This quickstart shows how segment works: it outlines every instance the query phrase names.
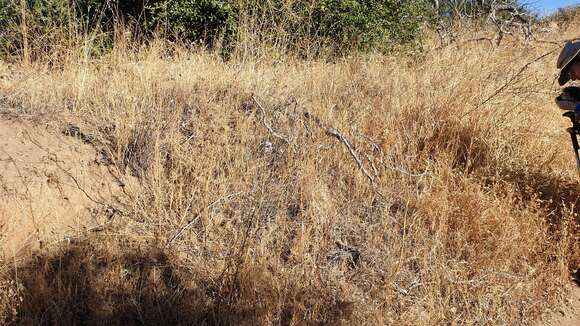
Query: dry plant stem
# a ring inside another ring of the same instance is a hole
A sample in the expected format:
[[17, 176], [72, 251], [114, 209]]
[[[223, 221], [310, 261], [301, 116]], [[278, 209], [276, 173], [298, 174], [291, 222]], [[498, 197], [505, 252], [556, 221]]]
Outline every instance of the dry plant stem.
[[96, 204], [110, 208], [114, 210], [119, 210], [115, 208], [98, 200], [97, 200], [87, 193], [87, 191], [82, 187], [78, 181], [75, 176], [74, 176], [68, 171], [60, 166], [58, 160], [53, 157], [48, 158], [54, 162], [57, 167], [70, 178], [73, 180], [78, 189], [82, 191], [85, 196], [90, 200]]
[[252, 96], [252, 99], [260, 109], [262, 114], [262, 122], [266, 128], [273, 136], [282, 140], [288, 144], [290, 144], [290, 142], [286, 136], [280, 134], [273, 130], [271, 126], [268, 123], [266, 119], [266, 115], [265, 110], [258, 100], [257, 100], [255, 96]]
[[21, 30], [23, 45], [22, 44], [23, 50], [23, 60], [25, 65], [28, 65], [30, 63], [29, 46], [29, 41], [27, 21], [26, 17], [27, 15], [26, 10], [27, 12], [27, 5], [25, 0], [21, 0], [20, 2], [21, 16]]
[[376, 178], [379, 174], [378, 170], [375, 165], [370, 156], [365, 154], [365, 156], [367, 159], [373, 170], [373, 173]]
[[[362, 173], [368, 178], [372, 186], [375, 182], [374, 179], [366, 169], [363, 164], [361, 159], [358, 156], [350, 141], [341, 133], [335, 128], [331, 127], [325, 127], [320, 119], [311, 113], [309, 112], [304, 112], [304, 116], [309, 119], [311, 119], [320, 127], [325, 130], [326, 134], [336, 138], [342, 143], [346, 146], [349, 152], [357, 164]], [[376, 170], [373, 164], [373, 168], [376, 172]], [[370, 160], [367, 155], [368, 160]], [[377, 145], [373, 143], [373, 145]]]
[[[389, 169], [406, 175], [412, 177], [421, 177], [426, 176], [430, 174], [427, 170], [421, 173], [412, 173], [407, 171], [400, 167], [394, 167], [389, 165], [382, 159], [385, 155], [383, 151], [377, 143], [372, 139], [366, 135], [361, 133], [360, 136], [368, 140], [373, 149], [380, 153], [381, 161], [380, 161], [383, 166]], [[374, 164], [369, 155], [366, 155], [367, 159], [371, 165], [373, 169], [375, 177], [378, 177], [379, 174], [377, 169]]]
[[[14, 74], [0, 63], [0, 92], [11, 90], [6, 104], [30, 112], [57, 113], [73, 104], [75, 118], [90, 121], [110, 146], [110, 156], [120, 167], [143, 156], [152, 160], [136, 186], [126, 187], [125, 216], [116, 216], [111, 227], [80, 240], [111, 247], [122, 237], [118, 251], [124, 254], [132, 241], [138, 246], [149, 240], [168, 257], [135, 268], [134, 257], [125, 265], [92, 266], [99, 261], [91, 258], [81, 271], [70, 269], [76, 276], [96, 270], [94, 281], [77, 283], [55, 295], [65, 282], [59, 269], [43, 277], [42, 268], [18, 275], [48, 282], [26, 288], [28, 298], [17, 312], [33, 324], [54, 320], [65, 314], [74, 315], [69, 302], [85, 303], [92, 316], [112, 315], [107, 309], [126, 308], [137, 313], [134, 320], [147, 320], [146, 313], [159, 310], [164, 317], [175, 315], [185, 324], [219, 324], [254, 325], [288, 324], [431, 325], [435, 323], [487, 325], [533, 324], [543, 312], [557, 304], [567, 268], [578, 265], [576, 217], [560, 203], [579, 206], [576, 171], [569, 168], [569, 152], [554, 149], [570, 145], [565, 137], [529, 137], [528, 130], [557, 130], [562, 124], [550, 105], [553, 52], [536, 63], [527, 65], [506, 87], [502, 86], [524, 65], [554, 47], [548, 44], [523, 43], [506, 35], [500, 47], [484, 42], [470, 42], [435, 50], [438, 42], [428, 43], [420, 66], [396, 56], [350, 56], [333, 62], [287, 58], [276, 63], [265, 51], [259, 59], [223, 61], [204, 51], [181, 50], [181, 54], [168, 58], [163, 46], [137, 50], [122, 50], [96, 63], [84, 62], [81, 73], [74, 58], [57, 69], [15, 66]], [[265, 157], [263, 148], [256, 146], [265, 136], [284, 146], [290, 141], [292, 151]], [[495, 91], [493, 112], [478, 109], [467, 121], [460, 120], [471, 108], [463, 103], [479, 103]], [[301, 122], [295, 115], [298, 107], [333, 108], [323, 121], [306, 112]], [[176, 273], [159, 274], [159, 264], [180, 266]], [[133, 277], [137, 287], [112, 298]], [[353, 264], [354, 256], [338, 242], [355, 248], [361, 263]], [[80, 292], [67, 289], [86, 289], [90, 300], [74, 296]], [[80, 176], [72, 172], [93, 198], [104, 201], [83, 184]], [[163, 296], [141, 301], [148, 291]], [[165, 301], [177, 309], [158, 310]], [[465, 39], [473, 38], [474, 30], [465, 30]], [[126, 270], [117, 284], [109, 282]], [[66, 262], [58, 253], [51, 261]], [[515, 71], [505, 76], [508, 63]]]
[[330, 127], [325, 130], [327, 134], [336, 138], [347, 147], [351, 155], [364, 175], [368, 178], [371, 184], [374, 184], [374, 179], [369, 173], [364, 166], [360, 158], [359, 158], [350, 141], [337, 130], [334, 128]]
[[531, 61], [526, 63], [519, 71], [515, 74], [504, 84], [500, 87], [491, 95], [473, 109], [465, 114], [466, 116], [477, 110], [503, 91], [505, 89], [519, 76], [532, 64], [546, 57], [560, 49], [558, 48], [554, 48]]
[[467, 43], [471, 42], [488, 41], [491, 45], [493, 42], [492, 38], [488, 37], [479, 37], [481, 38], [477, 38], [469, 39], [463, 42], [464, 44]]
[[202, 213], [210, 209], [214, 206], [221, 202], [224, 202], [230, 199], [244, 193], [242, 192], [236, 192], [238, 193], [233, 193], [215, 200], [203, 209], [195, 214], [193, 218], [185, 225], [176, 232], [167, 242], [165, 246], [166, 248], [168, 247], [188, 229], [197, 221]]

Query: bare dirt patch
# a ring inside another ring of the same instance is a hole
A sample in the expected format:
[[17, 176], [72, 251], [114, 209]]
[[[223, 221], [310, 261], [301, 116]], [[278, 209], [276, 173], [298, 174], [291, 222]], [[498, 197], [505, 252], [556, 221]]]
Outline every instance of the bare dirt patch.
[[568, 299], [569, 300], [569, 304], [566, 308], [564, 312], [564, 316], [560, 320], [556, 320], [561, 323], [559, 325], [565, 326], [580, 325], [580, 287], [575, 285], [571, 285], [571, 291], [570, 295]]
[[14, 257], [39, 248], [56, 241], [60, 241], [101, 223], [98, 219], [96, 213], [106, 208], [105, 202], [112, 198], [113, 194], [119, 191], [119, 185], [104, 166], [97, 163], [98, 153], [94, 148], [77, 137], [66, 136], [53, 127], [5, 115], [0, 118], [0, 255], [6, 258]]
[[566, 288], [567, 294], [564, 300], [564, 306], [558, 309], [555, 309], [553, 313], [548, 317], [544, 323], [544, 325], [551, 326], [575, 326], [580, 325], [580, 268], [573, 274], [573, 281]]

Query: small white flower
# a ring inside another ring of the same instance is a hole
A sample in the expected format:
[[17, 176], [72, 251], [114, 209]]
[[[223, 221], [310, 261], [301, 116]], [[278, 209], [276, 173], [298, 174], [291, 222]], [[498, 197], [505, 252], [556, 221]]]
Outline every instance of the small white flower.
[[268, 140], [264, 140], [262, 143], [263, 151], [264, 149], [264, 154], [268, 154], [266, 155], [272, 154], [273, 150], [273, 143]]

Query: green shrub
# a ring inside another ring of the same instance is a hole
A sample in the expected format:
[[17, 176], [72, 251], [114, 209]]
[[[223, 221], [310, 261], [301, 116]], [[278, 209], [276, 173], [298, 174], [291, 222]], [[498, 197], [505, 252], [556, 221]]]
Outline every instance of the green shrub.
[[[70, 17], [70, 9], [68, 0], [26, 0], [26, 15], [27, 23], [33, 28], [41, 28], [45, 30], [66, 25], [69, 21]], [[20, 22], [22, 13], [19, 0], [0, 0], [0, 28], [4, 29]]]
[[16, 37], [16, 30], [15, 26], [16, 22], [15, 20], [17, 9], [13, 0], [0, 0], [0, 52], [6, 52], [13, 42]]
[[[33, 57], [37, 54], [52, 47], [57, 46], [56, 42], [57, 37], [62, 31], [67, 30], [68, 26], [71, 21], [70, 9], [68, 0], [25, 0], [26, 9], [24, 13], [27, 40], [30, 53]], [[0, 53], [17, 53], [21, 51], [23, 47], [24, 36], [22, 23], [23, 13], [21, 9], [21, 2], [18, 0], [0, 0]]]
[[156, 29], [161, 28], [187, 41], [193, 42], [201, 40], [207, 43], [211, 43], [215, 37], [224, 35], [229, 38], [236, 32], [237, 20], [239, 11], [235, 1], [223, 0], [173, 0], [171, 1], [151, 1], [145, 6], [141, 23], [145, 31], [150, 32]]
[[353, 50], [371, 50], [375, 49], [384, 50], [389, 48], [394, 44], [405, 44], [414, 43], [418, 40], [421, 23], [432, 11], [427, 0], [402, 1], [398, 0], [313, 0], [244, 0], [242, 7], [242, 15], [251, 19], [250, 23], [258, 27], [252, 30], [258, 30], [268, 38], [272, 35], [277, 35], [285, 41], [290, 43], [290, 47], [311, 43], [315, 43], [339, 53], [347, 53]]
[[3, 31], [12, 21], [12, 20], [16, 15], [17, 10], [15, 1], [13, 0], [0, 0], [0, 27]]
[[[218, 37], [230, 45], [236, 40], [242, 19], [249, 19], [253, 32], [258, 33], [266, 40], [278, 40], [283, 36], [283, 46], [296, 49], [307, 42], [317, 42], [339, 53], [346, 53], [352, 50], [386, 49], [393, 44], [414, 43], [418, 39], [420, 23], [428, 10], [428, 0], [404, 1], [400, 0], [150, 0], [27, 0], [27, 28], [36, 35], [53, 33], [58, 30], [83, 27], [81, 32], [89, 32], [97, 28], [102, 31], [112, 32], [116, 23], [130, 23], [140, 35], [149, 36], [156, 30], [166, 31], [166, 35], [179, 38], [187, 42], [202, 42], [209, 44]], [[2, 43], [12, 48], [22, 47], [17, 36], [21, 15], [20, 0], [0, 0], [0, 28], [7, 36], [11, 30], [13, 38], [3, 37]]]
[[378, 0], [320, 0], [313, 9], [312, 15], [314, 19], [312, 23], [313, 31], [323, 37], [328, 38], [342, 49], [350, 50], [354, 48], [366, 50], [382, 46], [386, 43], [409, 43], [415, 41], [418, 35], [421, 19], [427, 7], [420, 1]]

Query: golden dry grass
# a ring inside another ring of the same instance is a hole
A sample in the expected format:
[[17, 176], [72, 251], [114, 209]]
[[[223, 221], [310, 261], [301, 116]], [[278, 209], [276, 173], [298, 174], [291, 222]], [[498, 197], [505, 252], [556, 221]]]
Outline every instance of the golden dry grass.
[[[464, 42], [440, 49], [430, 43], [419, 57], [353, 56], [332, 61], [295, 59], [288, 55], [247, 57], [241, 52], [227, 63], [208, 51], [175, 49], [160, 41], [138, 51], [122, 44], [111, 54], [92, 61], [73, 55], [59, 64], [0, 65], [0, 96], [10, 111], [51, 119], [79, 122], [86, 133], [93, 134], [120, 176], [138, 176], [138, 182], [129, 182], [122, 212], [111, 231], [32, 256], [17, 268], [5, 266], [1, 288], [5, 319], [23, 323], [65, 323], [154, 324], [158, 323], [233, 324], [355, 324], [360, 325], [529, 324], [560, 302], [569, 271], [580, 266], [577, 206], [580, 188], [563, 119], [551, 101], [557, 90], [554, 67], [559, 45], [510, 39], [496, 47], [484, 42]], [[343, 142], [328, 133], [329, 126], [348, 139], [373, 183], [365, 176]], [[545, 39], [562, 40], [575, 35], [574, 27], [541, 36]]]

